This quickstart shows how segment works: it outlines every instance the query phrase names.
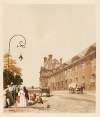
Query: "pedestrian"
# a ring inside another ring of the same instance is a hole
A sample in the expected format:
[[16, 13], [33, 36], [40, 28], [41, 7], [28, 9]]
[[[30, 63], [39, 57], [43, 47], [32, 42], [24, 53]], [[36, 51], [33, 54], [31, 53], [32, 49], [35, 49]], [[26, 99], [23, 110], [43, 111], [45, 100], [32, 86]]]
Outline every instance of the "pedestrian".
[[26, 107], [27, 106], [27, 102], [25, 94], [24, 89], [25, 88], [21, 87], [19, 92], [18, 93], [19, 99], [19, 103], [17, 103], [17, 106], [20, 107]]
[[11, 86], [12, 85], [8, 85], [8, 87], [6, 93], [6, 99], [10, 101], [6, 101], [9, 102], [9, 106], [13, 105], [14, 104], [13, 91], [13, 90]]
[[13, 98], [13, 105], [15, 103], [16, 97], [16, 88], [13, 83], [12, 81], [8, 88], [10, 93], [11, 93], [11, 94]]
[[3, 93], [3, 100], [4, 98], [3, 103], [3, 107], [6, 108], [8, 107], [6, 95], [6, 90], [4, 90]]
[[25, 95], [27, 106], [28, 104], [29, 96], [28, 91], [25, 86], [23, 88]]
[[85, 90], [85, 83], [82, 83], [81, 86], [81, 92], [83, 95], [83, 91]]
[[32, 96], [32, 101], [35, 101], [36, 99], [36, 94], [35, 92]]
[[43, 100], [42, 100], [41, 96], [38, 95], [37, 98], [37, 102], [43, 104]]

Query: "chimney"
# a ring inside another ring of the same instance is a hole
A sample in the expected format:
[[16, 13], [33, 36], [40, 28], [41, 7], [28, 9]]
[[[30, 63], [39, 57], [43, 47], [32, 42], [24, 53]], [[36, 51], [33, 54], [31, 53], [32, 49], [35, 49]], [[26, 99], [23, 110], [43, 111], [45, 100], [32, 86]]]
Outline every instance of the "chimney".
[[62, 58], [60, 58], [60, 64], [62, 64]]
[[47, 57], [44, 57], [44, 62], [46, 62], [47, 61]]
[[48, 55], [49, 59], [51, 60], [53, 56], [54, 55], [49, 54], [51, 55]]
[[48, 69], [52, 69], [52, 57], [54, 57], [50, 54], [49, 56], [48, 54]]
[[44, 67], [46, 67], [47, 61], [47, 57], [44, 57]]

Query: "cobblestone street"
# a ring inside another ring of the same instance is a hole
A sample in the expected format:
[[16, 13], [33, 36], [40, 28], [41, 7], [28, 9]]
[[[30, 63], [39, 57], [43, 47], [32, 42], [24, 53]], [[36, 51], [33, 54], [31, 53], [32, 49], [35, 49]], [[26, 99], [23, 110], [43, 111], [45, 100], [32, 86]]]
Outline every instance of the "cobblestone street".
[[[69, 113], [72, 112], [70, 113], [75, 112], [88, 112], [90, 113], [93, 112], [91, 113], [95, 112], [96, 101], [95, 100], [95, 93], [86, 92], [83, 94], [69, 94], [68, 92], [62, 91], [58, 91], [60, 92], [52, 92], [52, 96], [50, 97], [45, 97], [43, 98], [44, 102], [44, 104], [37, 104], [24, 108], [20, 108], [12, 107], [4, 109], [4, 112], [24, 112], [22, 111], [27, 112], [67, 112]], [[49, 105], [51, 106], [48, 108], [46, 108], [48, 104]]]

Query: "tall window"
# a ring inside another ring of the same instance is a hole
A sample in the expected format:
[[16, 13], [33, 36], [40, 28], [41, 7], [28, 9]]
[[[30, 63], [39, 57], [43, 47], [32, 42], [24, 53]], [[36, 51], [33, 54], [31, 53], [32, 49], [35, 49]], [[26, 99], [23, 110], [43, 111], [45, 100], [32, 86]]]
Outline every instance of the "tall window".
[[65, 70], [65, 76], [67, 76], [67, 70]]
[[81, 63], [82, 69], [83, 71], [85, 68], [85, 63]]
[[85, 83], [85, 76], [82, 76], [82, 83]]
[[96, 67], [96, 59], [94, 59], [91, 61], [92, 71], [95, 71]]
[[77, 64], [75, 67], [75, 71], [77, 71]]
[[77, 78], [76, 76], [75, 81], [78, 82], [78, 77]]
[[70, 69], [68, 69], [68, 78], [70, 78]]
[[91, 77], [90, 81], [91, 83], [95, 83], [96, 79], [96, 78], [95, 74], [92, 74]]

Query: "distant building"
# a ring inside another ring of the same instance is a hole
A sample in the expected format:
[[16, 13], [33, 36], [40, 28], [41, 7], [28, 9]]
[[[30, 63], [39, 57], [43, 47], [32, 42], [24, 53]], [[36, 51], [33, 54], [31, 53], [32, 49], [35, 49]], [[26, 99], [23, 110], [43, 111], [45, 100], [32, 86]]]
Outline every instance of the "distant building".
[[79, 54], [75, 56], [68, 62], [64, 63], [62, 62], [62, 58], [59, 60], [55, 59], [54, 60], [52, 55], [47, 56], [49, 57], [44, 57], [44, 66], [41, 67], [40, 74], [40, 83], [41, 87], [49, 87], [51, 91], [52, 90], [67, 90], [68, 88], [68, 84], [72, 82], [80, 83], [84, 83], [86, 87], [86, 89], [95, 89], [96, 79], [96, 44], [94, 44]]

